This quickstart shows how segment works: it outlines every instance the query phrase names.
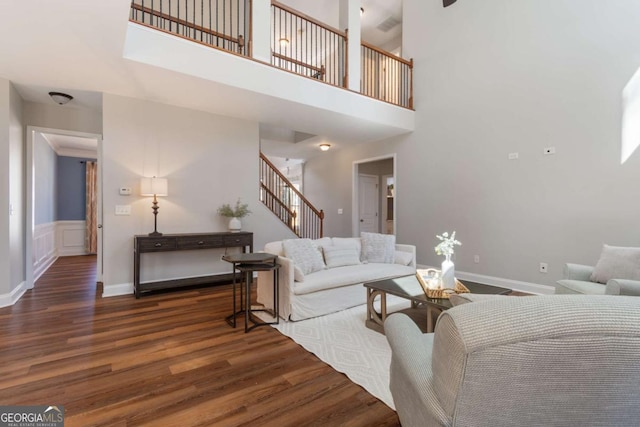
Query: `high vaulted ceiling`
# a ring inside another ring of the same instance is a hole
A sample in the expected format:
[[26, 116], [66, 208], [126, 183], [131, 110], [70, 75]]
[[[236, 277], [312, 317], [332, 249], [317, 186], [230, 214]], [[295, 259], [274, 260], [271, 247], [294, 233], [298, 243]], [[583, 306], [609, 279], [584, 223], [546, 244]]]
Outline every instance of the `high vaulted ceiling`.
[[[225, 115], [242, 109], [231, 104], [238, 101], [233, 97], [203, 99], [201, 93], [215, 93], [223, 88], [219, 84], [153, 67], [123, 58], [123, 54], [130, 10], [130, 0], [62, 0], [50, 1], [28, 0], [0, 0], [3, 22], [0, 28], [0, 77], [11, 80], [25, 101], [54, 104], [48, 96], [49, 91], [67, 92], [74, 96], [74, 101], [59, 108], [84, 108], [101, 111], [103, 92], [175, 105]], [[370, 16], [376, 16], [375, 8], [380, 8], [379, 17], [398, 13], [397, 7], [402, 0], [364, 0], [363, 29]], [[295, 8], [297, 3], [312, 4], [315, 10], [304, 12], [313, 15], [325, 10], [335, 10], [340, 0], [325, 0], [314, 2], [295, 0], [283, 1]], [[171, 91], [171, 100], [163, 95], [168, 86], [183, 84], [195, 90]], [[287, 123], [287, 110], [283, 108], [280, 126], [295, 128], [296, 123]], [[262, 121], [259, 117], [247, 117], [248, 119]], [[331, 123], [327, 121], [326, 126], [330, 130]], [[307, 129], [294, 129], [303, 132]]]

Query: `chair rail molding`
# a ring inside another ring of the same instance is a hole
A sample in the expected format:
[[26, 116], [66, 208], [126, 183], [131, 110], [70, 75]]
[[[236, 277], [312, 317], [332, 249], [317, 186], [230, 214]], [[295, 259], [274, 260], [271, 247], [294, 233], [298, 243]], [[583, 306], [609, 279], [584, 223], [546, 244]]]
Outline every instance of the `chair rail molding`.
[[55, 221], [50, 223], [39, 224], [34, 227], [33, 236], [33, 251], [31, 259], [33, 263], [34, 279], [34, 283], [53, 263], [58, 258], [56, 240], [57, 235], [56, 231], [57, 225]]

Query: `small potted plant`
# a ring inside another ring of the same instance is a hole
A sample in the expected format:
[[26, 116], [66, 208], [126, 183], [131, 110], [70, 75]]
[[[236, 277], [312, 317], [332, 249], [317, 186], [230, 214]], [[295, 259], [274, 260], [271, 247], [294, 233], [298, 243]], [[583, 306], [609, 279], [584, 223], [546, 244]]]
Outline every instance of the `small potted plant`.
[[217, 213], [222, 216], [230, 218], [228, 227], [231, 232], [237, 232], [241, 230], [242, 226], [240, 219], [250, 214], [251, 212], [248, 208], [248, 204], [242, 203], [239, 198], [233, 208], [228, 204], [224, 204], [218, 208]]

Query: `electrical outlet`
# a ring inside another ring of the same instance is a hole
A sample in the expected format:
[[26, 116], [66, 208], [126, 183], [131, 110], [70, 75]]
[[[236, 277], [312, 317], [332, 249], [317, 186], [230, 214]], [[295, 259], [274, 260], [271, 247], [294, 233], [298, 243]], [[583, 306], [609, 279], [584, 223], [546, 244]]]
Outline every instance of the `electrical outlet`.
[[478, 264], [480, 262], [480, 258], [479, 255], [474, 255], [474, 263]]
[[508, 159], [511, 160], [517, 160], [519, 157], [519, 153], [515, 152], [513, 153], [509, 153], [508, 155]]
[[544, 147], [543, 153], [546, 155], [551, 155], [556, 153], [556, 148], [554, 147], [546, 147], [545, 149]]
[[542, 261], [539, 265], [539, 271], [542, 273], [547, 273], [548, 271], [548, 264], [543, 262]]

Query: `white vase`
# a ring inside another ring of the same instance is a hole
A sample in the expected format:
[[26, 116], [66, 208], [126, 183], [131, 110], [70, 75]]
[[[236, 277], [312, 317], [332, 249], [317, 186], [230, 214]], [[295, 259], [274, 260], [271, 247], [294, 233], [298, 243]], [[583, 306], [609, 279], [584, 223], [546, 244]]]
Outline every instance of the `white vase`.
[[443, 288], [447, 288], [454, 289], [455, 285], [454, 263], [450, 260], [450, 255], [446, 255], [446, 259], [442, 262], [441, 269], [441, 280]]
[[228, 225], [229, 231], [233, 232], [237, 232], [241, 231], [242, 225], [240, 219], [236, 217], [231, 217]]

